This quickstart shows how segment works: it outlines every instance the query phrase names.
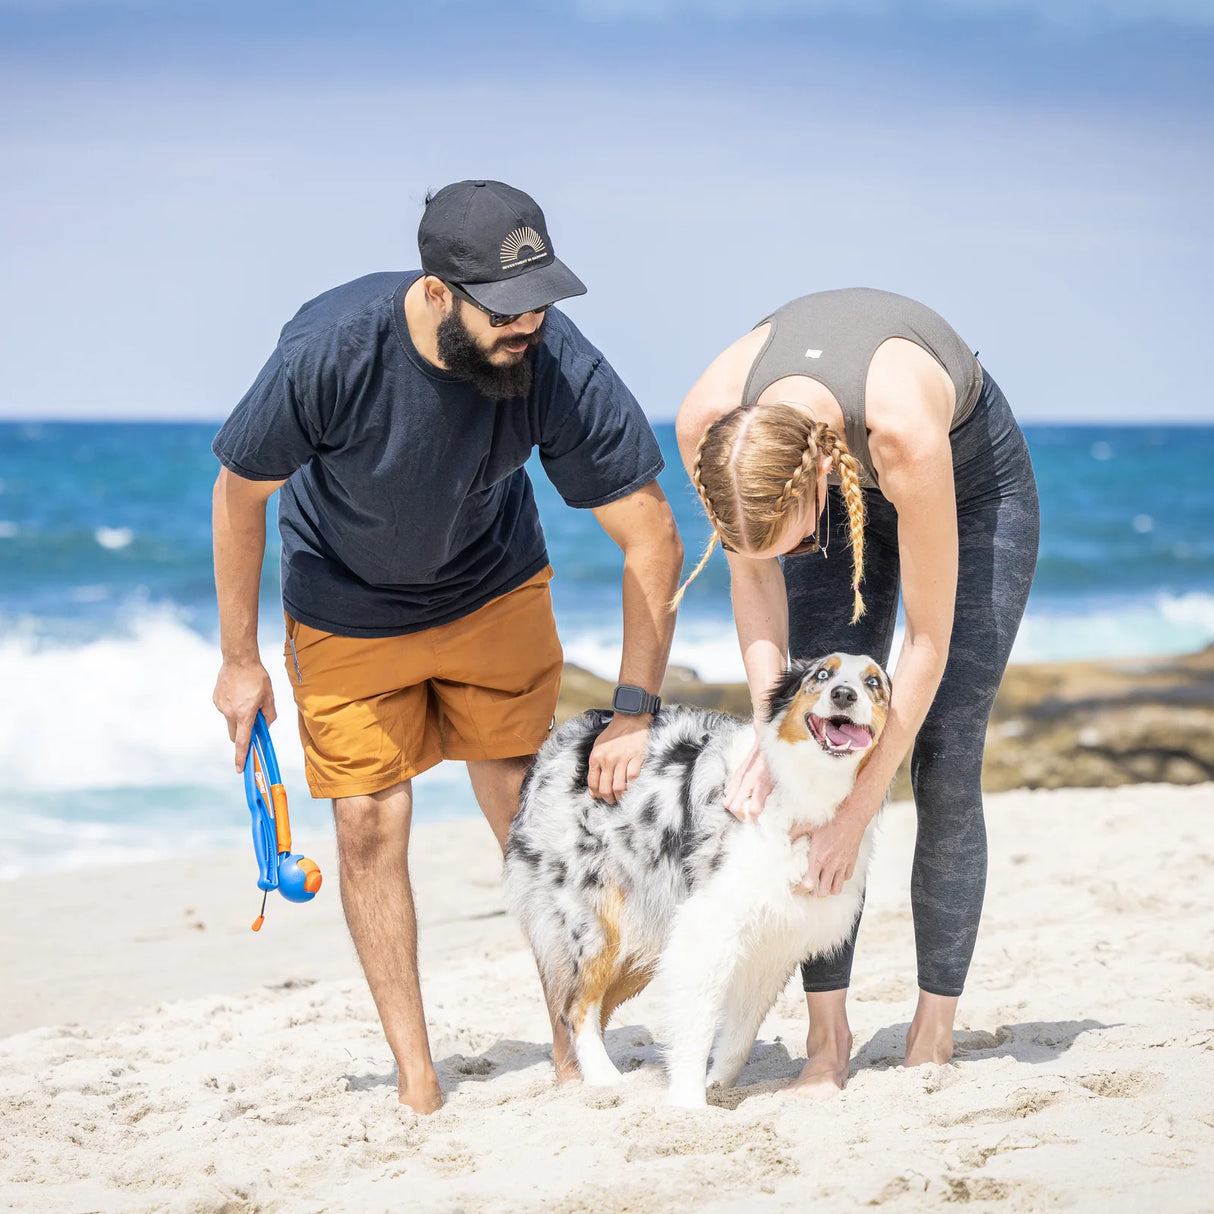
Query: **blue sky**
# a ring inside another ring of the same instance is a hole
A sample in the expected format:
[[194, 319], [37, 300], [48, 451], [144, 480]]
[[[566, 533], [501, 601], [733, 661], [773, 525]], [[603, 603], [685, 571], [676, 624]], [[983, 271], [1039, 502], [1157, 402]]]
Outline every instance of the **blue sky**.
[[255, 376], [284, 321], [311, 295], [366, 272], [416, 265], [415, 229], [425, 191], [463, 177], [498, 177], [531, 191], [545, 209], [558, 253], [591, 287], [566, 310], [618, 368], [654, 419], [668, 419], [707, 360], [771, 309], [799, 293], [847, 285], [882, 286], [934, 306], [977, 348], [1023, 420], [1214, 420], [1214, 393], [1189, 365], [1209, 342], [1214, 255], [1214, 6], [1204, 0], [854, 0], [638, 0], [307, 4], [214, 0], [0, 0], [0, 417], [222, 418]]

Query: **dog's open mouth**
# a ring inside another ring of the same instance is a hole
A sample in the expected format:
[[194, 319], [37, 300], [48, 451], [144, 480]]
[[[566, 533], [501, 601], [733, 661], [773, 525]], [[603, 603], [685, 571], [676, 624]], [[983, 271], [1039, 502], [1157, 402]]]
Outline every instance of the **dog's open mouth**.
[[822, 749], [833, 754], [843, 754], [848, 752], [865, 750], [873, 744], [873, 734], [870, 727], [856, 723], [846, 716], [822, 717], [812, 713], [806, 715], [806, 722], [811, 733]]

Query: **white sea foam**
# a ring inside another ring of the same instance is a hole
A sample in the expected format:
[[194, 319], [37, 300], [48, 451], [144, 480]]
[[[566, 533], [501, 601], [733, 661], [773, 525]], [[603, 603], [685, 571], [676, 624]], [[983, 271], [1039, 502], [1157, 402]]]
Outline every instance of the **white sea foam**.
[[32, 810], [0, 813], [0, 881], [40, 872], [58, 872], [160, 859], [173, 855], [196, 854], [245, 846], [251, 839], [247, 820], [234, 813], [227, 817], [217, 811], [210, 823], [197, 817], [184, 822], [175, 814], [136, 813], [132, 821], [108, 822], [67, 820]]
[[[48, 641], [28, 620], [0, 640], [0, 669], [5, 694], [0, 697], [0, 763], [5, 773], [5, 791], [0, 797], [0, 878], [165, 857], [182, 852], [248, 844], [249, 816], [225, 725], [210, 701], [220, 658], [217, 645], [188, 628], [174, 613], [141, 607], [128, 618], [123, 633], [79, 644]], [[262, 658], [271, 677], [280, 718], [271, 731], [289, 798], [295, 838], [299, 847], [332, 830], [328, 801], [312, 801], [306, 786], [290, 687], [282, 664], [281, 641], [269, 634], [262, 642]], [[463, 764], [441, 764], [415, 781], [416, 817], [421, 820], [476, 814], [476, 806]]]
[[119, 550], [130, 545], [134, 537], [134, 531], [129, 528], [114, 528], [102, 526], [97, 528], [94, 533], [94, 538], [100, 546], [109, 550]]
[[[684, 618], [678, 624], [669, 663], [691, 669], [703, 680], [713, 682], [739, 682], [746, 678], [732, 621]], [[562, 630], [562, 640], [565, 660], [604, 678], [613, 680], [618, 676], [622, 635], [619, 628], [604, 627], [570, 634]]]
[[0, 640], [0, 666], [5, 670], [5, 696], [0, 701], [0, 757], [10, 789], [37, 790], [214, 783], [233, 768], [224, 730], [210, 702], [218, 656], [215, 648], [165, 612], [148, 611], [132, 620], [130, 635], [101, 638], [80, 646], [36, 643], [25, 636]]
[[1214, 593], [1192, 592], [1180, 595], [1160, 593], [1151, 598], [1120, 604], [1101, 602], [1079, 609], [1046, 608], [1028, 611], [1012, 654], [1013, 662], [1080, 660], [1189, 653], [1214, 643]]
[[[82, 645], [52, 644], [21, 633], [0, 640], [0, 661], [5, 693], [0, 699], [0, 761], [8, 789], [31, 792], [200, 786], [242, 794], [224, 722], [210, 702], [220, 659], [217, 645], [188, 628], [172, 612], [144, 609], [130, 620], [127, 635], [101, 638]], [[292, 695], [277, 642], [263, 640], [262, 657], [272, 680], [279, 719], [272, 732], [287, 790], [304, 798], [302, 754], [296, 732]], [[448, 777], [445, 782], [459, 788], [458, 781]]]

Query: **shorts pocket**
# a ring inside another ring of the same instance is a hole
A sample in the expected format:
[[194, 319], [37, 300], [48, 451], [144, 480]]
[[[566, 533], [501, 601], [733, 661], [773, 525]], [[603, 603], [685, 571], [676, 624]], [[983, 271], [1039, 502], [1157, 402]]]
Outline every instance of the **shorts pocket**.
[[302, 686], [303, 678], [296, 641], [296, 637], [300, 626], [291, 616], [284, 614], [286, 629], [286, 639], [283, 651], [284, 661], [288, 675], [296, 683]]

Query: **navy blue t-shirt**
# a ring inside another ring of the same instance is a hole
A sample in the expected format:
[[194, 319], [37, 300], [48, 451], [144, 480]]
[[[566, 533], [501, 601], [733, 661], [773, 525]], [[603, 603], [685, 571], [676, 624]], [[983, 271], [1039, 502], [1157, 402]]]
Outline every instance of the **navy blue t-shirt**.
[[276, 350], [214, 440], [213, 451], [226, 468], [247, 480], [286, 480], [279, 493], [283, 602], [288, 614], [307, 625], [346, 636], [386, 636], [410, 633], [459, 619], [526, 581], [546, 565], [548, 558], [525, 462], [538, 446], [545, 472], [570, 507], [594, 508], [624, 496], [654, 479], [664, 465], [654, 434], [636, 400], [603, 357], [559, 310], [549, 309], [535, 359], [533, 386], [528, 397], [496, 402], [422, 358], [409, 335], [402, 300], [420, 272], [371, 274], [330, 291], [305, 304], [283, 330]]

